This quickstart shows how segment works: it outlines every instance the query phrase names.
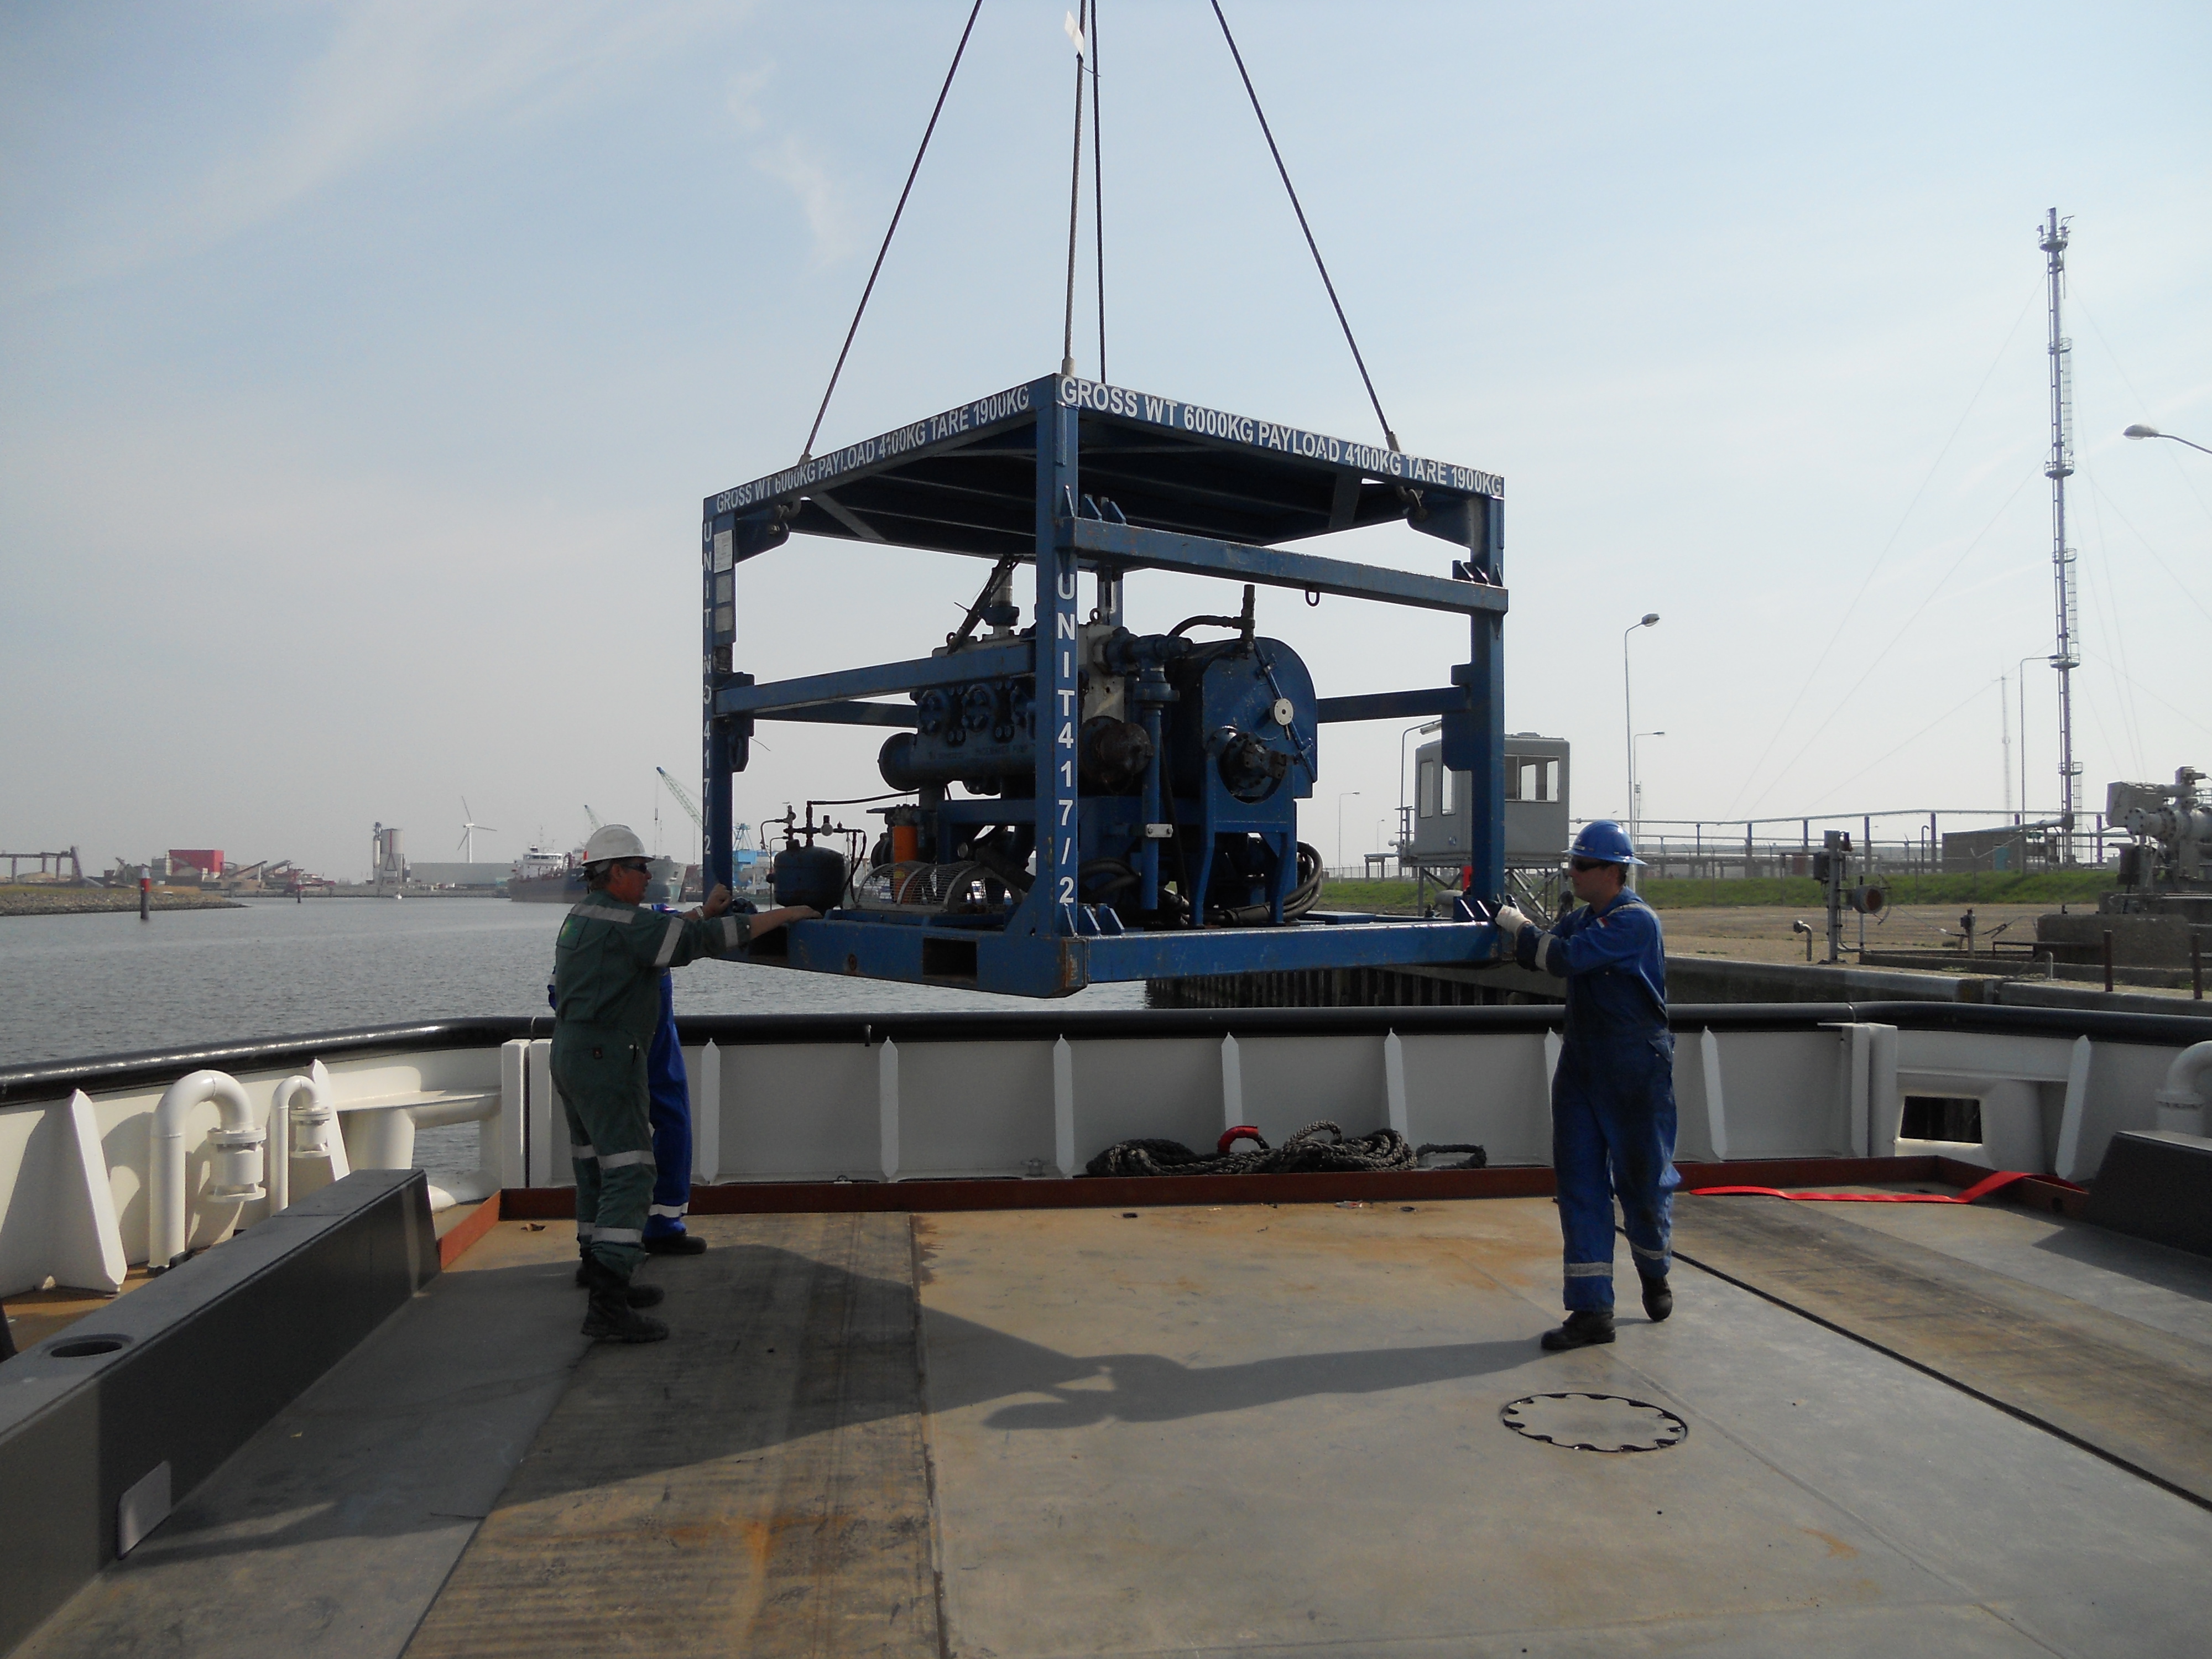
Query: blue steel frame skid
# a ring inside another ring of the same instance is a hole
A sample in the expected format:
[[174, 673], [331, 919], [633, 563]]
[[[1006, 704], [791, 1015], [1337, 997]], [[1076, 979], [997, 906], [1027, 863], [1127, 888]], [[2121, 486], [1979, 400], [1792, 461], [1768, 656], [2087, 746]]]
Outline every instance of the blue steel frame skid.
[[[1018, 902], [985, 915], [841, 909], [769, 935], [752, 957], [807, 969], [1037, 996], [1066, 995], [1089, 983], [1227, 973], [1489, 962], [1498, 952], [1489, 913], [1503, 891], [1503, 482], [1495, 475], [1074, 378], [1042, 378], [711, 496], [702, 503], [703, 762], [708, 866], [714, 881], [732, 879], [734, 775], [746, 768], [755, 721], [773, 720], [926, 729], [922, 702], [982, 681], [1012, 684], [1035, 764], [998, 799], [953, 799], [926, 787], [920, 801], [939, 838], [1005, 824], [1030, 841], [1036, 873]], [[1122, 578], [1151, 568], [1461, 614], [1470, 622], [1469, 656], [1444, 688], [1316, 700], [1302, 665], [1279, 642], [1261, 639], [1256, 670], [1275, 697], [1277, 834], [1242, 824], [1210, 774], [1193, 799], [1163, 779], [1156, 751], [1139, 798], [1085, 799], [1079, 748], [1099, 618], [1078, 617], [1078, 573], [1096, 576], [1105, 623], [1119, 622]], [[1255, 894], [1277, 924], [1297, 872], [1294, 799], [1311, 794], [1319, 722], [1442, 716], [1444, 764], [1470, 775], [1474, 811], [1469, 892], [1447, 922], [1310, 915], [1286, 925], [1203, 926], [1211, 842], [1200, 843], [1196, 904], [1184, 871], [1182, 925], [1159, 925], [1161, 839], [1218, 831], [1261, 849]], [[915, 659], [761, 684], [733, 666], [736, 566], [781, 545], [794, 532], [1035, 565], [1035, 628]], [[1456, 547], [1449, 579], [1285, 551], [1273, 544], [1396, 520]], [[1115, 907], [1085, 896], [1085, 836], [1108, 834], [1107, 806], [1156, 925], [1128, 927]]]

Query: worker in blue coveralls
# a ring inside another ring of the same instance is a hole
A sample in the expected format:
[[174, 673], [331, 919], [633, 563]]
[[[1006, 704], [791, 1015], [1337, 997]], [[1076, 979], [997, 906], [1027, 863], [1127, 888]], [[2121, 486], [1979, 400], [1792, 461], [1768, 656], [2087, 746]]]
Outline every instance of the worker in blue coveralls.
[[[686, 1224], [693, 1162], [691, 1109], [687, 1072], [674, 1017], [672, 971], [662, 973], [659, 992], [660, 1020], [647, 1060], [655, 1178], [641, 1244], [649, 1255], [695, 1255], [707, 1250], [706, 1240], [687, 1231]], [[653, 910], [674, 915], [684, 878], [679, 867], [657, 884], [657, 890], [648, 896]]]
[[1673, 1041], [1666, 1006], [1662, 932], [1658, 917], [1627, 884], [1629, 868], [1642, 862], [1618, 823], [1602, 819], [1586, 825], [1568, 850], [1571, 886], [1582, 905], [1547, 931], [1508, 904], [1494, 918], [1520, 964], [1565, 980], [1565, 1042], [1552, 1087], [1553, 1162], [1564, 1244], [1565, 1321], [1541, 1338], [1544, 1349], [1555, 1351], [1613, 1342], [1614, 1197], [1618, 1196], [1647, 1315], [1656, 1323], [1674, 1309], [1668, 1279], [1671, 1194], [1680, 1180], [1672, 1163], [1677, 1119], [1672, 1083]]

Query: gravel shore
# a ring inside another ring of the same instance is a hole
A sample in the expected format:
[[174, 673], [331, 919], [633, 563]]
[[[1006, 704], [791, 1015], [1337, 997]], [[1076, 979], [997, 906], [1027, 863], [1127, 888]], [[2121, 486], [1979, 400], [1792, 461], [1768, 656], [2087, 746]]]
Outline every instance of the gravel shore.
[[[137, 909], [138, 895], [135, 890], [42, 885], [0, 885], [0, 916], [100, 914]], [[245, 908], [235, 901], [202, 894], [156, 890], [151, 896], [151, 909], [167, 911]]]

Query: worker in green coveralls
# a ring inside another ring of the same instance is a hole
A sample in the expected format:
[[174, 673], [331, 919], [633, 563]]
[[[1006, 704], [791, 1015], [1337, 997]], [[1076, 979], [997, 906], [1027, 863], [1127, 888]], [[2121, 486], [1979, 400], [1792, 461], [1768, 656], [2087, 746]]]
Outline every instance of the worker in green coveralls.
[[611, 823], [595, 831], [584, 850], [588, 896], [571, 911], [557, 935], [555, 975], [556, 1002], [550, 1065], [566, 1112], [575, 1174], [579, 1242], [586, 1252], [580, 1275], [591, 1295], [582, 1334], [597, 1340], [644, 1343], [666, 1338], [668, 1326], [641, 1311], [663, 1299], [659, 1288], [629, 1282], [644, 1254], [641, 1240], [655, 1176], [646, 1061], [660, 1018], [659, 981], [665, 969], [737, 951], [755, 936], [818, 913], [799, 906], [750, 915], [730, 915], [732, 895], [717, 884], [699, 911], [677, 917], [641, 907], [651, 872], [643, 844], [628, 827]]

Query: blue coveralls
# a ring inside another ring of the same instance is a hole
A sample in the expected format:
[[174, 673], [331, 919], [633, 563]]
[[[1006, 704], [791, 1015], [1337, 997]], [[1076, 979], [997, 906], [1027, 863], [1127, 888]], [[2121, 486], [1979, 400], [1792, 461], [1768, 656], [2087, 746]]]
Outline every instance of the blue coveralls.
[[1599, 912], [1586, 905], [1561, 920], [1547, 934], [1531, 926], [1516, 939], [1516, 961], [1566, 979], [1565, 1042], [1552, 1089], [1553, 1160], [1565, 1250], [1565, 1304], [1569, 1312], [1613, 1308], [1613, 1196], [1618, 1195], [1636, 1267], [1643, 1278], [1662, 1279], [1668, 1272], [1671, 1195], [1680, 1179], [1670, 1160], [1677, 1127], [1672, 1083], [1673, 1038], [1667, 1023], [1662, 933], [1656, 915], [1632, 890], [1625, 890]]
[[660, 1019], [647, 1058], [650, 1119], [656, 1173], [651, 1203], [643, 1232], [647, 1239], [682, 1235], [684, 1231], [693, 1161], [690, 1108], [686, 1067], [678, 1040], [672, 1000], [672, 975], [663, 973], [659, 990]]
[[576, 1184], [579, 1243], [599, 1265], [624, 1281], [644, 1255], [644, 1231], [658, 1178], [652, 1132], [647, 1059], [666, 1017], [665, 970], [705, 957], [728, 955], [747, 943], [750, 919], [728, 914], [714, 920], [661, 915], [594, 890], [566, 917], [556, 939], [551, 1070], [564, 1107]]

